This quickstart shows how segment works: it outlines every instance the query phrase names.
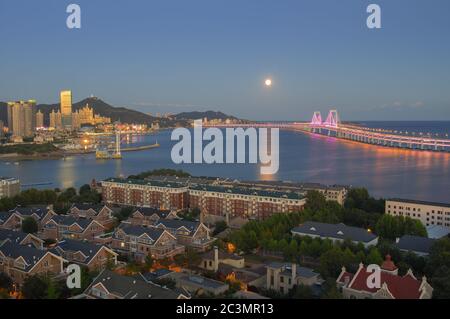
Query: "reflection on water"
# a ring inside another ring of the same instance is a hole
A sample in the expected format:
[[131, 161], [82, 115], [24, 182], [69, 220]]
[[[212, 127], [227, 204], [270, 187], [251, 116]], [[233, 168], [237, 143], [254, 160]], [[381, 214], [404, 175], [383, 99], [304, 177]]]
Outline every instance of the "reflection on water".
[[170, 152], [174, 142], [170, 141], [170, 131], [163, 131], [157, 135], [143, 136], [131, 136], [127, 139], [130, 144], [139, 145], [154, 144], [157, 138], [161, 148], [137, 152], [124, 152], [122, 160], [96, 160], [93, 154], [69, 157], [63, 160], [28, 161], [22, 162], [18, 165], [8, 165], [4, 162], [0, 162], [0, 175], [18, 177], [25, 184], [52, 182], [51, 187], [65, 188], [72, 186], [78, 187], [94, 178], [98, 180], [113, 176], [128, 175], [158, 168], [171, 168], [187, 170], [194, 175], [205, 176], [215, 176], [244, 179], [284, 180], [365, 186], [376, 196], [391, 197], [401, 197], [450, 202], [450, 153], [423, 152], [400, 149], [393, 149], [343, 140], [337, 140], [333, 138], [290, 131], [280, 131], [280, 169], [277, 175], [260, 175], [260, 164], [224, 164], [216, 165], [196, 164], [176, 165], [171, 162]]

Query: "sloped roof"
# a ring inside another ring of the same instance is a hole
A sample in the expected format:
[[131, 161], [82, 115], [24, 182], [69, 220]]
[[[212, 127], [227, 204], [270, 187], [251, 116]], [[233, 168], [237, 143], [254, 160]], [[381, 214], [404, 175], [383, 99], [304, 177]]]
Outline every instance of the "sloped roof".
[[409, 251], [413, 251], [426, 254], [429, 254], [432, 246], [436, 241], [435, 239], [432, 239], [424, 237], [405, 235], [405, 236], [401, 237], [397, 243], [396, 244], [397, 248], [401, 250]]
[[31, 207], [21, 207], [19, 206], [9, 211], [12, 213], [16, 212], [23, 216], [31, 216], [34, 214], [38, 215], [40, 217], [38, 218], [42, 218], [47, 214], [48, 210], [47, 209]]
[[162, 210], [157, 208], [149, 207], [139, 207], [135, 209], [133, 213], [134, 213], [138, 211], [145, 216], [151, 216], [155, 214], [159, 216], [161, 218], [165, 218], [170, 214], [170, 210]]
[[79, 252], [83, 253], [86, 257], [85, 263], [89, 263], [91, 260], [98, 252], [103, 246], [103, 245], [94, 244], [89, 242], [77, 240], [69, 239], [65, 239], [65, 240], [58, 243], [55, 250], [59, 252], [58, 248], [66, 252]]
[[164, 230], [159, 228], [153, 227], [146, 227], [137, 225], [121, 224], [119, 227], [119, 229], [123, 230], [126, 234], [136, 236], [138, 237], [144, 234], [148, 235], [153, 241], [157, 241], [161, 236], [164, 232]]
[[198, 222], [184, 220], [170, 219], [159, 219], [155, 224], [155, 226], [163, 225], [166, 228], [176, 230], [182, 227], [184, 227], [189, 230], [189, 231], [192, 235], [197, 229], [200, 225], [200, 223]]
[[366, 229], [349, 226], [341, 223], [339, 224], [331, 224], [316, 222], [308, 221], [301, 225], [292, 229], [291, 233], [302, 235], [315, 235], [317, 236], [344, 240], [345, 239], [349, 239], [353, 241], [368, 243], [378, 237], [367, 231]]
[[26, 264], [25, 271], [29, 271], [34, 265], [38, 263], [40, 259], [46, 255], [47, 251], [37, 249], [33, 247], [18, 244], [18, 243], [8, 241], [0, 246], [0, 251], [7, 257], [15, 259], [21, 257], [25, 260]]
[[94, 210], [97, 214], [107, 205], [101, 204], [83, 203], [74, 203], [71, 208], [77, 208], [77, 209], [82, 211], [86, 211], [90, 209]]
[[160, 287], [151, 283], [145, 282], [144, 280], [132, 277], [124, 276], [120, 275], [108, 270], [104, 270], [92, 283], [87, 290], [87, 293], [94, 286], [100, 283], [111, 293], [125, 299], [176, 299], [181, 295], [169, 289]]
[[51, 220], [55, 221], [58, 225], [70, 226], [76, 223], [81, 227], [84, 229], [90, 225], [92, 221], [92, 220], [81, 218], [76, 218], [72, 216], [64, 215], [56, 215], [51, 218]]
[[21, 231], [16, 231], [4, 229], [0, 229], [0, 242], [1, 242], [8, 239], [12, 241], [12, 242], [19, 243], [23, 241], [28, 235], [28, 234]]
[[3, 224], [5, 222], [10, 218], [13, 213], [14, 212], [0, 212], [0, 224]]
[[[421, 294], [420, 288], [421, 282], [409, 274], [402, 277], [397, 275], [392, 274], [382, 271], [381, 274], [381, 285], [386, 284], [391, 294], [397, 299], [418, 299]], [[357, 273], [351, 283], [352, 284], [348, 287], [359, 291], [364, 291], [374, 293], [378, 291], [378, 288], [370, 288], [367, 286], [368, 278], [372, 273], [367, 271], [367, 267], [362, 267]]]

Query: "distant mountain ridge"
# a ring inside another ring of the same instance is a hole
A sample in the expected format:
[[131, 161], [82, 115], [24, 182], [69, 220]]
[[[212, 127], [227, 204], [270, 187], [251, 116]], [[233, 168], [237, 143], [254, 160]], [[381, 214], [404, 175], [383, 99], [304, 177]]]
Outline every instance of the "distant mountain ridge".
[[176, 115], [175, 116], [176, 119], [180, 120], [185, 119], [183, 120], [188, 120], [205, 119], [203, 118], [212, 119], [219, 119], [223, 120], [228, 119], [234, 119], [236, 120], [238, 118], [223, 113], [219, 111], [207, 111], [201, 112], [197, 111], [193, 111], [191, 112], [183, 112]]
[[[192, 119], [201, 119], [205, 118], [212, 119], [237, 119], [236, 117], [230, 116], [218, 111], [211, 111], [199, 112], [195, 111], [191, 112], [185, 112], [174, 115], [171, 119], [167, 118], [161, 118], [152, 116], [139, 111], [123, 107], [115, 107], [105, 102], [101, 99], [96, 97], [89, 97], [73, 104], [73, 111], [79, 110], [88, 104], [93, 109], [95, 114], [111, 118], [113, 122], [118, 121], [125, 123], [145, 124], [150, 125], [154, 122], [159, 122], [161, 127], [180, 126], [186, 126]], [[38, 104], [36, 108], [44, 114], [44, 124], [48, 126], [49, 124], [49, 115], [52, 110], [58, 111], [60, 108], [60, 103], [54, 104]], [[6, 125], [7, 121], [7, 104], [4, 102], [0, 102], [0, 118]]]

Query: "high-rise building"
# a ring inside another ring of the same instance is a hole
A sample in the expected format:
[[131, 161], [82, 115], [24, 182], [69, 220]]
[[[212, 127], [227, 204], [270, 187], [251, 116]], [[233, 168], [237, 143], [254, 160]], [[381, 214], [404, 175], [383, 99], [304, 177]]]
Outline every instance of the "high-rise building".
[[81, 127], [80, 116], [79, 112], [77, 111], [73, 113], [72, 114], [72, 129], [75, 130], [80, 128]]
[[8, 127], [13, 136], [18, 137], [28, 137], [33, 136], [36, 128], [36, 100], [30, 100], [28, 101], [22, 101], [10, 102], [7, 104], [8, 118]]
[[36, 114], [36, 126], [37, 128], [41, 128], [44, 127], [44, 114], [39, 110]]
[[61, 108], [62, 124], [64, 129], [72, 129], [72, 92], [68, 90], [64, 91], [61, 91], [60, 96], [60, 104]]
[[50, 122], [50, 127], [58, 130], [62, 129], [62, 119], [61, 112], [59, 111], [52, 110], [49, 116]]

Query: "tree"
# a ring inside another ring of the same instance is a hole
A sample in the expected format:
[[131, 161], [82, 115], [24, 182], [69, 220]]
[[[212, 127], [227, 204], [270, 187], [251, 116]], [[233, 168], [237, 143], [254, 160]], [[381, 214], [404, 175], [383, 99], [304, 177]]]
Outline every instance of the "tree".
[[326, 200], [325, 196], [321, 193], [317, 191], [308, 191], [306, 197], [306, 201], [305, 208], [309, 209], [314, 212], [317, 211], [324, 209], [326, 205]]
[[4, 289], [4, 290], [8, 291], [8, 292], [12, 290], [13, 285], [13, 281], [12, 280], [6, 273], [0, 272], [0, 290]]
[[420, 221], [412, 219], [408, 217], [398, 216], [393, 216], [385, 214], [377, 221], [376, 227], [376, 231], [379, 236], [386, 239], [394, 240], [405, 235], [413, 235], [417, 236], [426, 237], [427, 233], [426, 229]]
[[372, 264], [381, 265], [383, 262], [383, 258], [380, 253], [378, 249], [376, 247], [372, 247], [370, 250], [370, 251], [366, 258], [366, 263], [368, 264]]
[[198, 252], [191, 248], [187, 248], [186, 253], [186, 261], [189, 268], [197, 267], [201, 261], [201, 257]]
[[291, 289], [289, 293], [289, 297], [295, 299], [312, 299], [313, 297], [313, 292], [310, 286], [305, 286], [307, 285], [299, 284], [301, 285], [296, 285]]
[[145, 258], [145, 266], [148, 268], [152, 268], [152, 267], [154, 263], [154, 259], [149, 255], [148, 254]]
[[23, 296], [27, 299], [44, 299], [47, 297], [48, 283], [46, 279], [40, 276], [31, 276], [26, 278], [23, 284], [22, 288], [22, 292]]
[[426, 268], [428, 273], [433, 273], [433, 271], [439, 268], [444, 266], [450, 269], [450, 238], [446, 237], [441, 239], [440, 239], [433, 244], [430, 250], [429, 262]]
[[222, 232], [228, 228], [228, 227], [225, 221], [218, 221], [215, 225], [213, 235], [214, 236]]
[[320, 274], [325, 278], [333, 277], [331, 278], [337, 278], [340, 273], [343, 266], [347, 268], [351, 268], [351, 267], [356, 261], [356, 257], [347, 247], [343, 252], [339, 247], [335, 246], [330, 250], [324, 253], [320, 258]]
[[433, 298], [438, 299], [450, 299], [450, 269], [446, 266], [442, 266], [436, 270], [431, 280], [431, 284], [434, 290], [433, 291]]
[[89, 184], [85, 184], [81, 186], [79, 190], [79, 194], [82, 196], [85, 195], [89, 195], [91, 192], [91, 188]]
[[341, 299], [343, 298], [342, 294], [338, 289], [336, 285], [336, 281], [334, 279], [330, 278], [324, 282], [322, 286], [323, 288], [323, 292], [321, 298], [324, 299]]
[[31, 217], [25, 217], [22, 222], [22, 230], [24, 233], [31, 234], [37, 233], [38, 229], [38, 225], [35, 219]]

